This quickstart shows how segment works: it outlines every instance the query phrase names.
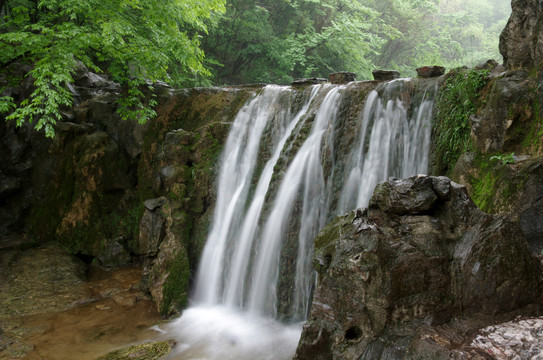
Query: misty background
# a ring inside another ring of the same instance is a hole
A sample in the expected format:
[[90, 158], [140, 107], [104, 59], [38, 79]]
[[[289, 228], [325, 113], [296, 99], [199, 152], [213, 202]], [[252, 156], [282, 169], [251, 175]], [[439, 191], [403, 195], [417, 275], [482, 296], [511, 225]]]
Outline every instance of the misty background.
[[202, 34], [201, 44], [206, 56], [205, 64], [211, 70], [212, 76], [206, 79], [195, 79], [195, 85], [216, 85], [264, 82], [284, 84], [301, 77], [326, 77], [332, 71], [350, 71], [356, 73], [358, 80], [372, 79], [371, 71], [377, 68], [399, 70], [402, 76], [413, 76], [417, 67], [429, 65], [440, 65], [449, 69], [465, 65], [471, 67], [490, 59], [503, 62], [498, 50], [499, 36], [511, 13], [511, 0], [257, 0], [227, 0], [225, 13], [216, 15], [208, 34]]

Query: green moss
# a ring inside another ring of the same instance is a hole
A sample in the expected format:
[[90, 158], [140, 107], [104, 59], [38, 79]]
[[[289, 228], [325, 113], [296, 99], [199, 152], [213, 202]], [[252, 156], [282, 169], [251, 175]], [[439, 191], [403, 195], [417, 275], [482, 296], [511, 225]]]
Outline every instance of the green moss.
[[355, 210], [346, 215], [336, 217], [332, 222], [323, 228], [314, 241], [315, 257], [313, 264], [321, 279], [323, 278], [329, 267], [336, 250], [336, 242], [342, 238], [343, 229], [345, 228], [346, 224], [351, 224], [355, 216]]
[[476, 174], [468, 178], [472, 188], [471, 196], [476, 205], [485, 212], [490, 213], [497, 213], [501, 211], [506, 210], [509, 203], [515, 196], [519, 190], [523, 188], [528, 177], [524, 172], [518, 172], [509, 167], [511, 154], [496, 154], [492, 155], [479, 155], [475, 160], [473, 164], [476, 169]]
[[132, 346], [118, 350], [112, 352], [98, 358], [97, 360], [157, 360], [162, 359], [172, 351], [173, 343], [169, 341], [158, 342], [146, 343]]
[[495, 175], [491, 172], [487, 172], [483, 178], [479, 179], [475, 179], [473, 186], [473, 192], [471, 195], [473, 200], [478, 207], [482, 210], [491, 214], [492, 210], [492, 203], [494, 199], [496, 179]]
[[173, 310], [186, 307], [188, 300], [188, 288], [190, 276], [190, 268], [187, 255], [183, 247], [183, 251], [180, 252], [168, 270], [169, 274], [163, 286], [163, 302], [160, 311], [162, 315], [170, 315], [175, 312]]
[[527, 133], [522, 142], [522, 146], [527, 149], [532, 147], [535, 151], [534, 152], [541, 150], [543, 134], [543, 118], [539, 104], [536, 100], [533, 104], [532, 108], [534, 112], [534, 117], [533, 121], [531, 121], [529, 129]]

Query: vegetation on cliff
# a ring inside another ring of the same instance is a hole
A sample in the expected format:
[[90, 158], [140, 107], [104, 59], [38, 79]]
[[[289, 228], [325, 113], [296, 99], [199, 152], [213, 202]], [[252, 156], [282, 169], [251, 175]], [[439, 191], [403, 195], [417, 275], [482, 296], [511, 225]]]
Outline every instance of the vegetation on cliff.
[[[15, 120], [19, 126], [25, 122], [34, 122], [37, 130], [43, 129], [48, 137], [54, 136], [54, 124], [62, 119], [62, 108], [72, 106], [73, 95], [69, 87], [73, 80], [73, 72], [81, 63], [93, 71], [109, 73], [114, 81], [122, 85], [122, 95], [118, 100], [119, 105], [118, 112], [122, 118], [143, 121], [155, 115], [151, 107], [157, 103], [145, 91], [151, 82], [161, 80], [176, 84], [186, 84], [199, 77], [209, 74], [202, 64], [204, 55], [200, 47], [200, 33], [207, 33], [208, 21], [223, 9], [223, 0], [187, 1], [180, 2], [172, 0], [156, 2], [134, 0], [98, 0], [9, 0], [1, 2], [0, 37], [0, 68], [5, 71], [14, 62], [31, 64], [32, 68], [26, 75], [32, 77], [33, 90], [29, 98], [17, 100], [8, 95], [0, 97], [0, 111], [10, 113], [6, 120]], [[16, 82], [22, 79], [11, 79]]]
[[440, 89], [437, 101], [434, 127], [435, 157], [437, 168], [446, 173], [450, 173], [461, 154], [471, 150], [473, 146], [471, 139], [471, 117], [476, 113], [482, 88], [487, 84], [489, 71], [485, 70], [465, 69], [460, 68], [452, 71], [447, 75], [445, 83]]

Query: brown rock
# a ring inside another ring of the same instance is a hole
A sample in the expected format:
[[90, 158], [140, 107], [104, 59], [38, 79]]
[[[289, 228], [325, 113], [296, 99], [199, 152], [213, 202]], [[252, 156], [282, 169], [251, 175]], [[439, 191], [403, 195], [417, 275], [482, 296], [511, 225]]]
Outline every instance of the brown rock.
[[499, 48], [504, 60], [507, 69], [530, 68], [541, 65], [543, 58], [543, 3], [539, 0], [512, 0], [512, 13], [506, 26], [501, 34]]
[[327, 359], [403, 359], [405, 354], [414, 354], [422, 358], [449, 359], [457, 346], [465, 340], [464, 335], [470, 330], [455, 325], [452, 319], [484, 316], [511, 311], [530, 303], [537, 303], [541, 288], [538, 265], [532, 257], [517, 223], [502, 216], [491, 216], [480, 211], [470, 199], [465, 188], [442, 177], [417, 176], [406, 180], [392, 179], [377, 187], [368, 210], [357, 210], [347, 215], [339, 217], [323, 229], [315, 241], [314, 263], [319, 275], [310, 316], [304, 327], [295, 359], [316, 359], [323, 353]]
[[418, 77], [427, 78], [436, 77], [444, 75], [445, 71], [445, 68], [440, 66], [425, 66], [416, 69]]
[[356, 74], [355, 74], [351, 72], [336, 72], [338, 73], [333, 73], [329, 74], [329, 79], [332, 84], [345, 84], [356, 80]]
[[392, 80], [396, 79], [400, 77], [400, 73], [398, 71], [392, 70], [375, 70], [371, 73], [373, 74], [375, 80], [380, 81], [385, 81]]

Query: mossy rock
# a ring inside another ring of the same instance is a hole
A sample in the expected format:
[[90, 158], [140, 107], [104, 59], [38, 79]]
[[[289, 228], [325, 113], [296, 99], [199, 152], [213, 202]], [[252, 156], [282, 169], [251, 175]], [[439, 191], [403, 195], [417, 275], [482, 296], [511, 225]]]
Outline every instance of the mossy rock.
[[491, 214], [508, 214], [519, 219], [522, 230], [533, 252], [539, 253], [543, 247], [543, 226], [539, 220], [543, 211], [542, 193], [543, 173], [543, 157], [515, 156], [508, 154], [483, 155], [477, 154], [464, 154], [460, 159], [453, 174], [454, 180], [466, 185], [467, 189], [474, 201], [481, 210]]
[[161, 342], [154, 342], [135, 345], [111, 352], [98, 358], [97, 360], [157, 360], [162, 359], [169, 354], [175, 345], [174, 341], [163, 341]]

